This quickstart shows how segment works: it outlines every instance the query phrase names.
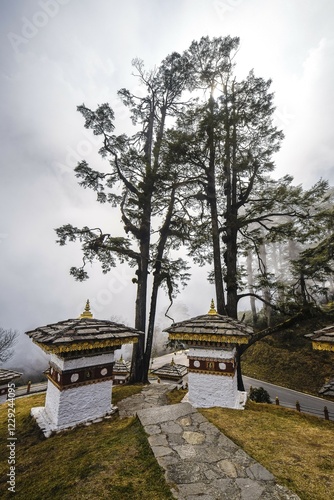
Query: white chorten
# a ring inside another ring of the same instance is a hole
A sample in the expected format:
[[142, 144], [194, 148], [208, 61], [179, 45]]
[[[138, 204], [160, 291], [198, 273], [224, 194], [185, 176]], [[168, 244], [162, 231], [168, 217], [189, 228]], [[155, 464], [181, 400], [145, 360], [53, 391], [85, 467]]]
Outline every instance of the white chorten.
[[35, 329], [25, 333], [40, 347], [50, 355], [49, 368], [46, 373], [48, 380], [45, 407], [32, 408], [31, 412], [44, 433], [46, 437], [57, 431], [102, 418], [114, 412], [112, 405], [112, 385], [114, 358], [114, 350], [127, 343], [136, 343], [141, 332], [125, 325], [103, 320], [94, 319], [87, 301], [85, 310], [78, 319], [70, 319]]
[[227, 316], [218, 315], [212, 300], [210, 309], [207, 314], [177, 323], [166, 329], [169, 335], [169, 340], [180, 342], [189, 348], [188, 353], [189, 364], [188, 375], [188, 395], [189, 401], [193, 406], [206, 408], [215, 406], [239, 409], [243, 409], [246, 398], [246, 393], [239, 391], [237, 383], [237, 345], [248, 343], [250, 337], [253, 332], [248, 326]]

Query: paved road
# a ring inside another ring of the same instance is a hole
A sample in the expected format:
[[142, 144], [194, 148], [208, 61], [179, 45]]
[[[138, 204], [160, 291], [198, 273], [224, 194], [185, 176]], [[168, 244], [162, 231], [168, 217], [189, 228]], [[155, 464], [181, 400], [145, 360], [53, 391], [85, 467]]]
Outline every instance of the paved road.
[[[334, 402], [279, 386], [245, 376], [243, 377], [245, 388], [248, 392], [250, 387], [262, 387], [267, 390], [273, 402], [278, 396], [280, 405], [289, 408], [296, 409], [296, 402], [299, 402], [302, 412], [312, 414], [320, 417], [324, 417], [324, 407], [326, 406], [328, 410], [330, 420], [334, 420]], [[154, 359], [151, 368], [155, 369], [167, 363], [170, 363], [173, 357], [175, 363], [188, 366], [188, 360], [186, 354], [181, 351], [174, 353], [170, 353]], [[46, 388], [46, 383], [41, 383], [39, 384], [32, 384], [30, 393], [34, 393], [44, 391]], [[16, 392], [16, 397], [26, 395], [26, 386], [17, 387]]]
[[278, 397], [280, 405], [289, 408], [296, 409], [296, 402], [299, 402], [302, 412], [324, 417], [324, 407], [327, 406], [330, 420], [334, 420], [334, 402], [329, 401], [324, 399], [275, 385], [249, 377], [243, 376], [245, 388], [248, 392], [250, 387], [263, 387], [269, 394], [274, 403], [276, 397]]

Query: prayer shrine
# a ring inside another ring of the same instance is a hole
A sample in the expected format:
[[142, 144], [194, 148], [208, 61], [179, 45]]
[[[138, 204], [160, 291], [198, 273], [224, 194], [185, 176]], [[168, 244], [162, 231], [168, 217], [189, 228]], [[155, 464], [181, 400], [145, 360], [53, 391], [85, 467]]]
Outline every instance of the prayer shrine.
[[[334, 352], [334, 325], [331, 325], [320, 330], [313, 332], [315, 333], [311, 336], [312, 344], [312, 348], [316, 350], [329, 351]], [[328, 380], [318, 392], [323, 396], [327, 396], [334, 397], [334, 377], [333, 379]]]
[[114, 351], [125, 344], [138, 342], [138, 337], [143, 333], [132, 328], [111, 321], [94, 319], [90, 309], [89, 301], [87, 301], [85, 310], [78, 319], [71, 319], [40, 327], [26, 333], [35, 343], [50, 355], [49, 368], [46, 372], [48, 380], [45, 407], [32, 408], [31, 413], [48, 438], [53, 432], [100, 419], [114, 412], [111, 401], [112, 397], [112, 384], [114, 360]]
[[318, 350], [323, 350], [330, 351], [334, 352], [334, 325], [332, 325], [319, 330], [314, 332], [313, 336], [311, 337], [313, 349]]
[[129, 381], [130, 377], [130, 371], [131, 365], [130, 361], [125, 361], [121, 355], [121, 358], [115, 362], [113, 369], [113, 384], [116, 385], [126, 384]]
[[172, 361], [158, 368], [151, 371], [151, 375], [158, 377], [158, 380], [169, 382], [173, 382], [179, 385], [183, 386], [184, 382], [184, 377], [188, 374], [188, 370], [186, 366], [181, 364], [176, 364], [172, 358]]
[[174, 324], [165, 330], [169, 335], [169, 341], [177, 341], [189, 348], [188, 353], [189, 364], [188, 375], [189, 402], [195, 407], [212, 407], [216, 406], [239, 409], [243, 409], [247, 396], [245, 392], [238, 391], [237, 380], [237, 363], [236, 354], [238, 345], [248, 343], [253, 332], [252, 328], [232, 318], [218, 314], [212, 300], [210, 309], [207, 314]]

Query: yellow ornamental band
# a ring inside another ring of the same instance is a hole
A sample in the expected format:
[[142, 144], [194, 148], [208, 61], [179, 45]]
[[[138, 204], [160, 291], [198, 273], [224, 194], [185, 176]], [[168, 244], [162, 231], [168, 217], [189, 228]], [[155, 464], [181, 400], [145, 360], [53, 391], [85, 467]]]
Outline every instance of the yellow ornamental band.
[[127, 338], [112, 339], [101, 341], [87, 342], [64, 344], [57, 345], [51, 344], [47, 344], [41, 343], [34, 341], [37, 345], [47, 352], [55, 354], [65, 352], [89, 350], [118, 346], [122, 344], [138, 343], [138, 337], [129, 337]]
[[242, 344], [247, 344], [249, 340], [247, 337], [230, 335], [208, 334], [202, 334], [180, 333], [169, 333], [169, 340], [175, 340], [192, 341], [196, 342], [197, 341], [209, 343], [221, 343]]
[[328, 342], [319, 342], [313, 341], [312, 344], [312, 348], [315, 350], [326, 351], [330, 351], [334, 352], [334, 343]]

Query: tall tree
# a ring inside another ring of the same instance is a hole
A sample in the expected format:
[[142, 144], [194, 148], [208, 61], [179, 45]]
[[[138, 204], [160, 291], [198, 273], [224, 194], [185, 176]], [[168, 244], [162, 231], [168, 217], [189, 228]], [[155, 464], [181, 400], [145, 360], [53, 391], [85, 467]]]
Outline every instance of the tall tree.
[[[186, 54], [192, 63], [193, 89], [205, 91], [204, 100], [195, 107], [186, 109], [178, 121], [178, 129], [175, 133], [176, 147], [179, 154], [179, 162], [190, 164], [202, 177], [202, 187], [196, 198], [207, 203], [208, 210], [204, 219], [205, 206], [201, 218], [202, 224], [198, 224], [202, 231], [204, 224], [210, 235], [213, 259], [218, 311], [236, 318], [238, 298], [238, 236], [245, 223], [245, 212], [255, 186], [273, 169], [272, 154], [278, 150], [283, 134], [272, 125], [273, 103], [273, 95], [268, 92], [271, 82], [258, 78], [251, 72], [244, 81], [238, 82], [233, 73], [233, 60], [239, 41], [230, 37], [210, 39], [205, 37], [198, 42], [193, 42]], [[202, 250], [200, 246], [204, 239], [200, 236], [195, 245], [195, 251]], [[222, 263], [221, 250], [221, 237], [225, 248], [224, 257], [225, 267]], [[224, 298], [223, 275], [226, 286], [226, 305]]]
[[[178, 225], [184, 225], [184, 217], [180, 217], [180, 209], [176, 207], [176, 191], [182, 183], [176, 170], [172, 171], [161, 159], [162, 146], [168, 118], [175, 115], [180, 104], [182, 94], [188, 85], [188, 75], [187, 60], [174, 52], [164, 60], [159, 68], [150, 72], [145, 71], [142, 61], [136, 60], [133, 63], [138, 78], [145, 91], [144, 97], [136, 96], [126, 89], [121, 89], [118, 93], [124, 104], [130, 111], [132, 122], [136, 129], [132, 136], [114, 134], [114, 113], [108, 104], [103, 104], [93, 111], [84, 105], [78, 107], [85, 120], [85, 127], [92, 130], [95, 135], [101, 136], [102, 144], [100, 151], [101, 156], [109, 160], [109, 172], [100, 172], [91, 168], [86, 161], [80, 162], [75, 170], [82, 186], [96, 190], [98, 201], [102, 203], [108, 202], [115, 206], [119, 206], [126, 236], [115, 236], [98, 228], [78, 228], [68, 224], [57, 229], [58, 241], [62, 246], [68, 241], [80, 240], [82, 244], [83, 258], [83, 267], [72, 267], [71, 274], [78, 280], [86, 279], [85, 263], [98, 259], [101, 263], [103, 272], [107, 272], [115, 265], [117, 257], [121, 261], [127, 261], [136, 268], [134, 281], [137, 286], [137, 293], [135, 311], [135, 327], [145, 333], [148, 320], [146, 319], [149, 271], [154, 270], [153, 294], [151, 300], [150, 323], [154, 323], [155, 312], [158, 288], [167, 281], [171, 297], [178, 278], [184, 281], [187, 277], [185, 263], [180, 259], [173, 261], [166, 255], [180, 232]], [[152, 344], [153, 326], [149, 330], [146, 356], [144, 356], [145, 342], [143, 338], [135, 345], [132, 366], [132, 381], [146, 381]], [[159, 229], [154, 228], [152, 223], [157, 220], [163, 221]], [[152, 240], [152, 233], [159, 233], [158, 241]]]

